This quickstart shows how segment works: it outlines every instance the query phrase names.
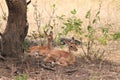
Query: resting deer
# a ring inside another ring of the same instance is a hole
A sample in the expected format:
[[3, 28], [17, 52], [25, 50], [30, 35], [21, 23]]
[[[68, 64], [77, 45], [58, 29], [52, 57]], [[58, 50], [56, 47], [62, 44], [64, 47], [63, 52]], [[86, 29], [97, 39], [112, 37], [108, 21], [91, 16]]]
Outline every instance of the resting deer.
[[44, 30], [44, 32], [47, 37], [47, 42], [48, 40], [47, 46], [34, 46], [30, 48], [30, 55], [32, 55], [36, 57], [40, 56], [38, 55], [46, 56], [48, 52], [46, 52], [52, 49], [52, 48], [51, 44], [53, 40], [53, 33], [54, 32], [50, 31], [49, 36]]
[[77, 49], [75, 44], [74, 41], [69, 41], [71, 42], [67, 42], [68, 46], [68, 52], [63, 50], [51, 50], [47, 56], [44, 60], [46, 62], [54, 62], [59, 65], [66, 66], [70, 64], [73, 64], [75, 61], [75, 57], [71, 52], [71, 51], [75, 51], [79, 50]]

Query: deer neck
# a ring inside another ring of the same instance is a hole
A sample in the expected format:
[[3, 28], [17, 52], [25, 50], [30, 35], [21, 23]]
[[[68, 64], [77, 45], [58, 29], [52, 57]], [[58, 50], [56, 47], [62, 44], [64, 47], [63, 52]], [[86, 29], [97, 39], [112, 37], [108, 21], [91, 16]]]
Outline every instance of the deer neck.
[[71, 51], [69, 47], [68, 46], [68, 51], [71, 55]]
[[69, 49], [71, 48], [68, 48], [69, 54], [69, 58], [68, 59], [69, 61], [73, 61], [74, 59], [74, 57], [71, 50]]
[[48, 41], [47, 48], [49, 49], [53, 48], [50, 46], [52, 46], [50, 41]]

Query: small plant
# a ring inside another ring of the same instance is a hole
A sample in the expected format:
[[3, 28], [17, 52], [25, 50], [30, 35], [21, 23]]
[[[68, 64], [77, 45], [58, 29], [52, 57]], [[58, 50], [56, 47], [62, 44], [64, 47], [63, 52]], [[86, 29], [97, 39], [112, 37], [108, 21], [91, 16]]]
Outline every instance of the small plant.
[[62, 35], [62, 33], [58, 33], [58, 34], [55, 38], [55, 42], [56, 44], [60, 44], [60, 39]]
[[[105, 56], [105, 47], [108, 43], [111, 37], [109, 33], [109, 31], [111, 27], [111, 25], [107, 24], [103, 25], [105, 26], [100, 27], [96, 27], [96, 24], [100, 22], [100, 18], [99, 16], [101, 7], [101, 3], [99, 6], [99, 9], [96, 13], [94, 18], [91, 18], [92, 15], [91, 10], [91, 9], [87, 12], [86, 16], [85, 16], [89, 23], [87, 27], [87, 34], [85, 36], [87, 39], [86, 45], [82, 45], [82, 48], [84, 55], [88, 60], [103, 60]], [[83, 48], [83, 46], [84, 46], [86, 47]]]
[[114, 41], [115, 40], [120, 39], [120, 32], [117, 32], [112, 35]]
[[28, 80], [28, 75], [26, 74], [21, 74], [23, 75], [16, 76], [15, 79], [16, 80]]
[[88, 18], [89, 23], [87, 27], [87, 34], [85, 36], [87, 39], [86, 45], [83, 45], [87, 48], [85, 49], [84, 50], [83, 46], [82, 44], [82, 49], [85, 57], [89, 60], [99, 60], [103, 59], [105, 50], [99, 47], [97, 47], [101, 45], [96, 45], [100, 42], [102, 45], [106, 45], [107, 43], [107, 41], [106, 41], [108, 37], [108, 33], [109, 29], [107, 28], [101, 27], [101, 31], [100, 31], [102, 35], [103, 36], [99, 36], [98, 38], [97, 29], [99, 29], [95, 27], [95, 23], [96, 25], [99, 20], [100, 22], [100, 16], [99, 18], [100, 11], [100, 7], [97, 13], [96, 13], [94, 18], [92, 20], [91, 17], [92, 13], [91, 15], [91, 9], [88, 11], [85, 17], [87, 20]]
[[63, 31], [63, 35], [67, 35], [68, 33], [72, 31], [78, 34], [80, 34], [82, 33], [81, 30], [82, 23], [81, 19], [76, 17], [75, 15], [77, 12], [75, 9], [71, 11], [71, 13], [73, 16], [69, 18], [65, 21], [64, 21], [63, 25], [65, 26], [62, 27]]
[[31, 32], [29, 37], [32, 39], [36, 39], [39, 38], [39, 33], [35, 32], [37, 31], [33, 31]]

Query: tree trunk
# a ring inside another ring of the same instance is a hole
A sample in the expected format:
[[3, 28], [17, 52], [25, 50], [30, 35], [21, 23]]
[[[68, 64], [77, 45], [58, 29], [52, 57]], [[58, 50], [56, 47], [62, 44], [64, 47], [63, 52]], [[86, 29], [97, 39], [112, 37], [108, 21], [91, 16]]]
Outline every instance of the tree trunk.
[[3, 52], [2, 54], [3, 56], [16, 57], [23, 52], [22, 47], [23, 42], [26, 36], [28, 31], [27, 18], [27, 5], [26, 0], [6, 0], [6, 3], [8, 7], [8, 14], [9, 12], [8, 16], [8, 20], [7, 23], [6, 28], [3, 34], [3, 39], [2, 37], [3, 41]]

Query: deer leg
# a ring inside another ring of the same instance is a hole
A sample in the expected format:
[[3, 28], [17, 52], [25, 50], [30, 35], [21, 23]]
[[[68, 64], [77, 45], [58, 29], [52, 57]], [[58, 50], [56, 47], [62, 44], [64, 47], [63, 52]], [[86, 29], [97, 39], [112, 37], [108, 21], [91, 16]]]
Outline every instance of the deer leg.
[[43, 60], [46, 62], [52, 62], [50, 63], [55, 62], [55, 59], [50, 55], [49, 55]]
[[63, 66], [67, 66], [68, 64], [65, 58], [60, 58], [56, 63], [59, 65]]

